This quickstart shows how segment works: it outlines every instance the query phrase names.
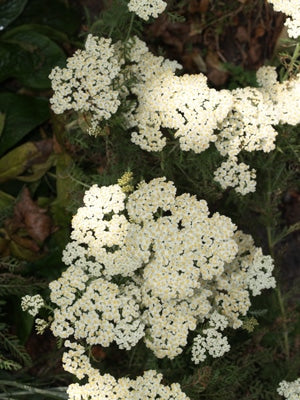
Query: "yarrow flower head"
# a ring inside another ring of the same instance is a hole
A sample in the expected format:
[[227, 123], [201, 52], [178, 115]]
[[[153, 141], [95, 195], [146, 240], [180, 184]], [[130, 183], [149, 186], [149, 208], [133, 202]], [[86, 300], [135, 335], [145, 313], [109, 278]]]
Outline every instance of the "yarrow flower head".
[[175, 383], [169, 386], [161, 384], [163, 376], [152, 369], [144, 372], [143, 376], [140, 376], [135, 379], [123, 378], [116, 379], [110, 374], [101, 375], [98, 370], [92, 367], [88, 358], [84, 347], [77, 343], [68, 340], [64, 343], [67, 349], [63, 355], [63, 366], [65, 370], [75, 375], [80, 380], [87, 377], [87, 383], [80, 385], [79, 383], [71, 384], [67, 390], [69, 400], [76, 400], [80, 399], [97, 400], [101, 398], [129, 400], [137, 399], [150, 400], [158, 400], [163, 398], [165, 400], [190, 400], [181, 390], [179, 384]]
[[[203, 74], [176, 76], [175, 72], [183, 67], [178, 62], [155, 56], [149, 51], [145, 43], [136, 37], [129, 38], [125, 48], [121, 41], [113, 44], [110, 39], [99, 38], [89, 35], [84, 50], [78, 50], [67, 62], [66, 68], [55, 67], [50, 75], [54, 92], [51, 100], [53, 112], [60, 113], [71, 109], [83, 113], [86, 120], [90, 122], [89, 133], [97, 136], [101, 121], [110, 119], [117, 111], [121, 103], [126, 106], [127, 112], [121, 112], [125, 127], [131, 130], [131, 141], [146, 151], [161, 151], [167, 145], [166, 129], [178, 138], [181, 150], [202, 153], [213, 143], [222, 156], [228, 157], [214, 175], [222, 188], [233, 187], [238, 193], [245, 194], [255, 191], [255, 172], [246, 165], [238, 162], [239, 152], [244, 151], [260, 151], [269, 152], [274, 149], [277, 132], [273, 126], [286, 123], [296, 126], [300, 121], [300, 75], [282, 83], [278, 82], [275, 67], [262, 67], [257, 72], [258, 88], [251, 87], [239, 88], [232, 91], [226, 90], [217, 91], [208, 87], [206, 78]], [[224, 176], [224, 169], [229, 171], [230, 179]], [[138, 1], [140, 7], [151, 4]], [[131, 81], [130, 86], [124, 83]]]
[[39, 296], [39, 294], [33, 296], [29, 295], [22, 297], [21, 304], [22, 310], [27, 312], [34, 317], [38, 314], [39, 310], [44, 306], [44, 301], [40, 294]]
[[254, 169], [250, 170], [249, 166], [243, 163], [238, 163], [237, 158], [235, 157], [231, 157], [221, 164], [219, 168], [214, 172], [214, 180], [219, 183], [222, 188], [225, 189], [229, 187], [233, 187], [237, 193], [244, 195], [250, 192], [254, 192], [256, 187], [256, 180], [255, 182], [256, 173]]
[[222, 334], [213, 328], [208, 328], [210, 329], [203, 330], [203, 334], [195, 337], [192, 349], [192, 361], [196, 364], [198, 364], [207, 358], [206, 351], [210, 355], [215, 358], [220, 357], [230, 350], [230, 346], [226, 336], [222, 336]]
[[211, 142], [215, 142], [217, 138], [214, 131], [223, 120], [231, 109], [232, 103], [232, 97], [229, 91], [222, 91], [218, 92], [213, 89], [209, 89], [207, 85], [207, 79], [203, 74], [195, 75], [185, 75], [178, 78], [171, 69], [158, 75], [157, 74], [146, 81], [144, 86], [139, 88], [138, 95], [138, 99], [139, 105], [134, 115], [135, 123], [139, 131], [132, 134], [132, 141], [145, 150], [150, 151], [161, 151], [166, 144], [166, 139], [163, 137], [162, 128], [169, 128], [175, 131], [174, 136], [179, 139], [181, 150], [192, 150], [199, 153], [208, 148]]
[[300, 377], [296, 380], [291, 382], [288, 382], [284, 380], [280, 383], [277, 392], [287, 400], [300, 400]]
[[49, 75], [51, 81], [54, 94], [50, 101], [53, 111], [58, 114], [71, 109], [82, 112], [88, 112], [92, 114], [90, 134], [96, 130], [97, 125], [100, 121], [109, 119], [117, 110], [120, 104], [119, 92], [113, 88], [114, 84], [114, 80], [118, 77], [123, 62], [119, 55], [115, 50], [110, 39], [101, 38], [99, 39], [92, 35], [88, 35], [85, 45], [85, 49], [76, 51], [73, 56], [67, 59], [67, 64], [65, 68], [55, 67]]
[[155, 18], [164, 11], [167, 5], [166, 1], [160, 0], [130, 0], [128, 4], [128, 7], [129, 11], [133, 12], [141, 18], [147, 21], [149, 18], [151, 16]]
[[[288, 123], [294, 126], [300, 122], [300, 73], [294, 78], [282, 83], [278, 82], [275, 67], [261, 67], [257, 73], [257, 80], [261, 87], [257, 88], [248, 87], [236, 89], [232, 91], [226, 90], [217, 91], [208, 87], [206, 78], [203, 74], [176, 76], [174, 68], [164, 69], [160, 68], [154, 73], [148, 73], [132, 91], [137, 96], [138, 106], [128, 117], [128, 126], [133, 129], [131, 141], [147, 151], [161, 151], [168, 144], [164, 133], [166, 127], [174, 133], [174, 137], [179, 139], [180, 148], [185, 151], [191, 150], [197, 153], [204, 152], [213, 142], [221, 155], [228, 158], [215, 173], [215, 180], [219, 182], [222, 188], [234, 187], [237, 192], [243, 195], [255, 191], [256, 184], [255, 180], [256, 172], [244, 163], [238, 163], [239, 152], [244, 151], [252, 152], [261, 150], [267, 153], [274, 150], [277, 133], [274, 127], [280, 123]], [[136, 67], [138, 72], [139, 60]]]
[[[173, 358], [182, 352], [190, 331], [194, 331], [199, 324], [207, 321], [210, 327], [206, 333], [211, 347], [214, 338], [221, 343], [223, 349], [228, 349], [226, 339], [220, 339], [219, 333], [212, 333], [211, 329], [215, 331], [223, 330], [226, 326], [235, 328], [241, 326], [240, 314], [245, 316], [250, 306], [250, 293], [257, 296], [263, 288], [274, 287], [275, 281], [272, 275], [272, 260], [255, 247], [252, 238], [237, 230], [230, 219], [217, 213], [210, 215], [206, 202], [188, 194], [177, 196], [175, 185], [164, 178], [157, 178], [147, 183], [142, 181], [136, 190], [127, 197], [118, 184], [105, 187], [92, 186], [84, 195], [84, 203], [72, 220], [72, 240], [64, 250], [63, 261], [69, 266], [59, 279], [50, 283], [51, 299], [55, 309], [51, 329], [55, 336], [67, 339], [83, 340], [90, 345], [109, 346], [113, 341], [122, 349], [131, 349], [141, 338], [158, 358], [166, 357]], [[209, 354], [216, 356], [224, 351], [205, 347]], [[116, 277], [122, 277], [122, 283], [117, 284]]]

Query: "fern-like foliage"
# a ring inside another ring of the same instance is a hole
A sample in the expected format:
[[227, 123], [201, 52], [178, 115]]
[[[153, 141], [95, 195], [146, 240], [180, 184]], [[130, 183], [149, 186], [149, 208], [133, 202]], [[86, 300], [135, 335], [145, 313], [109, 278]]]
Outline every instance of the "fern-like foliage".
[[9, 297], [12, 296], [22, 297], [26, 294], [31, 294], [45, 287], [45, 283], [32, 277], [29, 278], [23, 275], [25, 271], [23, 262], [11, 257], [3, 257], [0, 261], [0, 316], [2, 320], [0, 323], [0, 370], [15, 371], [20, 369], [24, 366], [29, 366], [31, 363], [31, 359], [24, 346], [20, 342], [17, 336], [11, 333], [11, 329], [5, 318], [5, 312], [9, 304]]
[[0, 352], [0, 370], [15, 371], [16, 371], [22, 368], [22, 366], [18, 363], [12, 360], [8, 359], [6, 359]]
[[20, 260], [10, 256], [5, 256], [7, 257], [2, 257], [0, 260], [0, 271], [2, 270], [6, 270], [10, 272], [21, 272], [23, 269], [25, 265], [25, 262], [22, 260]]
[[24, 267], [24, 262], [20, 261], [13, 257], [3, 257], [0, 261], [0, 298], [13, 295], [14, 296], [23, 296], [32, 293], [45, 287], [46, 285], [45, 283], [36, 279], [32, 277], [29, 278], [22, 275]]
[[31, 293], [43, 287], [43, 283], [39, 282], [33, 278], [26, 278], [20, 275], [15, 274], [11, 273], [2, 273], [0, 276], [0, 296], [7, 296], [11, 295], [20, 296]]
[[[5, 328], [3, 331], [0, 331], [0, 336], [1, 350], [3, 349], [8, 354], [12, 356], [19, 361], [23, 365], [28, 367], [31, 363], [31, 359], [24, 346], [19, 343], [19, 339], [14, 335], [10, 334]], [[16, 362], [10, 360], [6, 360], [12, 362], [7, 364], [15, 367], [19, 366], [18, 370], [21, 366]], [[3, 357], [0, 353], [0, 359]], [[9, 368], [2, 368], [5, 369], [11, 369]], [[5, 360], [4, 363], [5, 365]]]

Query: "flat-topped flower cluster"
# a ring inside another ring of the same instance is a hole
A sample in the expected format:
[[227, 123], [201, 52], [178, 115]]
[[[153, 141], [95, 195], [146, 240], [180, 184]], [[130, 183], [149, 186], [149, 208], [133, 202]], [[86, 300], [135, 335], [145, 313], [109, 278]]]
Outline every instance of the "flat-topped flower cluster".
[[[203, 361], [207, 356], [220, 357], [231, 348], [223, 331], [229, 327], [236, 329], [242, 325], [241, 317], [245, 316], [251, 304], [250, 296], [259, 295], [263, 289], [275, 287], [275, 280], [272, 276], [273, 264], [271, 257], [263, 255], [261, 249], [254, 246], [253, 239], [237, 229], [230, 219], [217, 213], [210, 215], [206, 202], [186, 193], [176, 197], [175, 185], [164, 178], [157, 178], [147, 183], [142, 181], [131, 194], [125, 194], [120, 185], [98, 187], [94, 185], [84, 195], [84, 206], [79, 208], [72, 221], [71, 241], [63, 252], [63, 261], [68, 267], [57, 280], [50, 283], [50, 296], [54, 316], [46, 321], [38, 318], [38, 329], [43, 330], [48, 325], [55, 336], [66, 340], [65, 345], [70, 348], [63, 356], [64, 368], [81, 379], [88, 377], [86, 385], [73, 384], [68, 389], [69, 399], [96, 399], [99, 393], [113, 392], [111, 399], [159, 399], [162, 392], [167, 400], [187, 399], [177, 384], [167, 387], [160, 384], [162, 377], [151, 371], [133, 381], [126, 378], [116, 380], [110, 375], [101, 376], [91, 365], [83, 343], [88, 346], [99, 345], [107, 348], [114, 341], [119, 348], [129, 350], [141, 340], [153, 351], [156, 357], [173, 359], [185, 349], [189, 332], [197, 330], [192, 349], [192, 360], [196, 363]], [[36, 312], [44, 305], [40, 297], [27, 297], [23, 301], [23, 308]], [[128, 177], [121, 180], [128, 188]]]
[[[239, 328], [242, 323], [240, 317], [246, 315], [251, 304], [250, 295], [259, 295], [263, 289], [276, 286], [272, 276], [273, 264], [271, 257], [263, 255], [261, 249], [255, 247], [251, 237], [238, 231], [230, 219], [217, 213], [210, 215], [206, 202], [188, 194], [177, 196], [174, 184], [162, 178], [156, 178], [148, 183], [142, 182], [132, 194], [127, 197], [118, 184], [105, 187], [92, 186], [85, 194], [83, 207], [79, 208], [72, 221], [71, 241], [64, 250], [63, 261], [68, 267], [59, 279], [50, 283], [50, 298], [54, 306], [54, 318], [51, 324], [51, 329], [55, 336], [67, 339], [83, 340], [89, 345], [109, 346], [113, 341], [122, 349], [130, 350], [141, 338], [157, 357], [173, 358], [182, 352], [187, 343], [187, 335], [198, 327], [207, 325], [205, 344], [209, 354], [216, 356], [221, 355], [222, 351], [210, 351], [208, 347], [220, 341], [220, 331], [226, 327]], [[226, 339], [222, 339], [226, 349], [230, 349]]]
[[67, 340], [65, 344], [69, 349], [63, 354], [63, 366], [65, 370], [73, 374], [79, 379], [87, 378], [87, 383], [81, 385], [77, 383], [69, 385], [67, 392], [70, 400], [97, 400], [101, 399], [118, 400], [157, 400], [161, 399], [168, 400], [188, 400], [190, 399], [182, 392], [179, 383], [174, 383], [169, 386], [164, 385], [161, 383], [163, 376], [152, 369], [144, 372], [143, 376], [140, 376], [135, 379], [123, 378], [115, 379], [112, 375], [108, 374], [101, 375], [98, 370], [92, 367], [87, 356], [85, 354], [85, 349], [82, 345]]
[[164, 11], [167, 5], [166, 1], [160, 0], [130, 0], [128, 4], [128, 7], [129, 11], [133, 12], [141, 18], [147, 21], [148, 20], [150, 16], [156, 18]]
[[[300, 73], [293, 79], [282, 83], [278, 82], [275, 67], [261, 67], [257, 73], [258, 88], [250, 87], [218, 91], [208, 87], [206, 78], [203, 74], [176, 76], [175, 72], [181, 68], [177, 62], [155, 56], [149, 52], [146, 44], [136, 37], [130, 39], [127, 44], [125, 57], [121, 42], [113, 44], [110, 39], [96, 38], [89, 34], [85, 50], [79, 50], [68, 60], [66, 68], [55, 67], [50, 75], [54, 92], [51, 102], [54, 112], [59, 113], [72, 109], [86, 114], [90, 122], [89, 133], [97, 136], [99, 124], [114, 115], [122, 103], [129, 107], [129, 97], [131, 106], [130, 111], [123, 115], [128, 129], [132, 129], [132, 142], [147, 151], [160, 151], [168, 144], [165, 134], [166, 128], [179, 140], [180, 148], [185, 151], [204, 152], [213, 142], [222, 156], [228, 157], [215, 172], [215, 179], [223, 188], [232, 187], [239, 193], [244, 194], [255, 191], [255, 170], [251, 170], [249, 166], [238, 161], [238, 156], [241, 151], [260, 151], [269, 152], [275, 148], [276, 131], [273, 126], [287, 123], [294, 125], [300, 123]], [[134, 78], [129, 88], [123, 83], [128, 81], [129, 77]], [[132, 96], [136, 97], [136, 103], [132, 106]]]
[[[260, 151], [269, 152], [275, 149], [275, 141], [277, 133], [273, 126], [287, 123], [294, 125], [300, 123], [300, 73], [293, 79], [282, 83], [278, 82], [275, 67], [262, 67], [257, 72], [258, 88], [251, 87], [239, 88], [231, 91], [227, 90], [218, 91], [208, 87], [206, 78], [203, 74], [176, 76], [174, 69], [159, 71], [139, 85], [135, 93], [138, 100], [137, 106], [130, 119], [130, 127], [137, 129], [132, 134], [132, 141], [147, 151], [161, 151], [166, 145], [165, 130], [174, 131], [174, 137], [179, 139], [181, 149], [185, 151], [191, 150], [197, 153], [204, 152], [213, 142], [222, 156], [228, 158], [215, 172], [215, 180], [219, 182], [222, 188], [233, 187], [238, 193], [245, 194], [255, 191], [255, 171], [250, 169], [247, 165], [238, 162], [238, 156], [241, 151]], [[141, 45], [137, 40], [136, 44], [140, 49]]]

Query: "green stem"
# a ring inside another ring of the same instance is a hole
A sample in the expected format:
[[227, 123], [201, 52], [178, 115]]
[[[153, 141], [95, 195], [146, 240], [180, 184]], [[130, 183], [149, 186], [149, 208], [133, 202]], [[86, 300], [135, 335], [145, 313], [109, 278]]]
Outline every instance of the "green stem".
[[[42, 389], [37, 388], [27, 385], [19, 383], [12, 381], [0, 380], [0, 385], [6, 386], [10, 386], [18, 388], [22, 390], [23, 391], [13, 393], [14, 395], [33, 394], [40, 394], [56, 399], [67, 399], [67, 395], [66, 392], [60, 392], [62, 393], [57, 392], [57, 388], [52, 390]], [[0, 395], [0, 398], [2, 398], [12, 394], [8, 392], [4, 395]]]
[[[84, 183], [85, 182], [80, 181], [74, 177], [70, 174], [65, 176], [59, 176], [64, 179], [67, 177], [73, 181], [84, 187], [89, 188], [91, 187], [89, 185]], [[57, 179], [57, 178], [56, 174], [49, 172], [48, 171], [48, 175], [55, 179]]]
[[129, 27], [126, 37], [125, 42], [127, 42], [130, 36], [132, 29], [135, 16], [135, 15], [136, 14], [132, 13], [129, 25]]
[[296, 63], [300, 53], [300, 43], [297, 43], [295, 47], [295, 49], [293, 55], [291, 59], [288, 67], [283, 77], [282, 81], [283, 81], [289, 78], [289, 76], [293, 69], [295, 64]]
[[[288, 329], [286, 321], [286, 314], [284, 302], [279, 284], [277, 283], [275, 290], [280, 311], [282, 317], [283, 333], [284, 350], [287, 360], [289, 360], [290, 356], [290, 351], [288, 333]], [[274, 248], [274, 243], [272, 235], [272, 228], [270, 224], [268, 222], [268, 226], [266, 227], [267, 233], [268, 245], [270, 253], [273, 259], [275, 259]], [[270, 178], [271, 178], [269, 175], [269, 186], [267, 194], [267, 197], [268, 209], [271, 210], [271, 195]], [[271, 216], [267, 219], [271, 220]]]

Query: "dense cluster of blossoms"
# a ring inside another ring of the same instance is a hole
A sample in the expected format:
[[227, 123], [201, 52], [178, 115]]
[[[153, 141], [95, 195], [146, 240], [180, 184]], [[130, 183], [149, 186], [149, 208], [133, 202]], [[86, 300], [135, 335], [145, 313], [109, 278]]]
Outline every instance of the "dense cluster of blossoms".
[[129, 11], [133, 12], [141, 18], [145, 20], [148, 20], [150, 16], [157, 18], [159, 14], [161, 14], [165, 9], [167, 5], [166, 1], [160, 0], [130, 0], [128, 4], [128, 7]]
[[292, 382], [288, 382], [284, 380], [285, 381], [280, 382], [277, 392], [287, 400], [300, 400], [300, 378], [298, 378], [298, 379]]
[[293, 38], [297, 38], [300, 34], [300, 4], [299, 0], [266, 0], [273, 5], [275, 11], [282, 12], [288, 16], [287, 20], [286, 20], [285, 24], [287, 28], [289, 36]]
[[95, 133], [97, 124], [103, 119], [107, 120], [116, 112], [120, 104], [119, 95], [119, 91], [114, 89], [115, 82], [116, 82], [124, 60], [122, 60], [112, 44], [110, 39], [98, 38], [90, 34], [87, 38], [84, 50], [77, 50], [72, 57], [67, 59], [67, 64], [65, 68], [55, 67], [49, 76], [50, 77], [54, 94], [50, 101], [53, 111], [58, 114], [71, 109], [81, 112], [86, 112], [91, 113], [91, 128], [90, 133]]
[[237, 193], [244, 195], [250, 192], [254, 192], [256, 187], [256, 180], [255, 182], [256, 173], [254, 169], [250, 170], [250, 167], [244, 163], [238, 163], [237, 157], [230, 157], [220, 165], [220, 167], [215, 170], [214, 175], [214, 180], [219, 183], [222, 188], [225, 189], [229, 187], [233, 187]]
[[242, 151], [260, 151], [269, 152], [274, 149], [277, 132], [273, 127], [281, 123], [298, 124], [300, 120], [300, 74], [288, 81], [281, 83], [277, 81], [277, 75], [274, 67], [262, 67], [257, 71], [258, 88], [250, 87], [236, 89], [232, 91], [226, 90], [217, 91], [208, 87], [206, 78], [203, 74], [177, 76], [170, 70], [157, 73], [140, 86], [137, 93], [138, 105], [131, 119], [131, 126], [136, 126], [138, 130], [132, 133], [132, 141], [146, 151], [161, 151], [166, 144], [164, 129], [168, 128], [174, 131], [174, 136], [179, 139], [181, 149], [185, 151], [190, 150], [199, 153], [207, 149], [212, 141], [217, 149], [227, 159], [215, 173], [215, 178], [220, 184], [223, 189], [233, 186], [238, 193], [245, 194], [255, 191], [255, 171], [250, 169], [247, 165], [238, 162], [238, 154]]
[[[71, 241], [63, 252], [63, 261], [68, 267], [57, 280], [50, 283], [50, 297], [55, 315], [47, 321], [38, 319], [37, 328], [41, 333], [48, 325], [55, 336], [65, 339], [65, 345], [68, 349], [63, 356], [63, 368], [80, 379], [86, 379], [84, 384], [71, 384], [68, 389], [69, 399], [96, 399], [104, 395], [110, 399], [189, 400], [176, 383], [169, 387], [161, 384], [162, 376], [154, 371], [146, 371], [143, 376], [133, 380], [126, 378], [116, 379], [107, 374], [102, 376], [91, 365], [83, 344], [107, 347], [114, 341], [120, 349], [130, 350], [142, 339], [158, 358], [168, 357], [172, 359], [182, 352], [187, 343], [188, 334], [197, 328], [202, 332], [195, 337], [192, 349], [192, 360], [196, 363], [203, 361], [208, 354], [213, 357], [219, 357], [231, 349], [226, 336], [221, 333], [225, 328], [231, 327], [235, 329], [242, 325], [241, 316], [245, 316], [251, 304], [250, 295], [259, 295], [263, 289], [276, 286], [272, 276], [273, 264], [271, 257], [263, 255], [261, 248], [255, 248], [252, 237], [239, 231], [230, 219], [217, 213], [210, 215], [206, 202], [188, 194], [176, 195], [175, 185], [164, 178], [157, 178], [147, 183], [141, 182], [133, 193], [127, 195], [118, 184], [105, 187], [92, 186], [84, 195], [84, 206], [79, 208], [72, 221]], [[23, 309], [39, 308], [42, 304], [41, 298], [23, 298]], [[126, 187], [132, 176], [128, 174], [121, 180]]]
[[273, 264], [270, 256], [264, 256], [260, 248], [256, 248], [251, 237], [238, 231], [230, 219], [217, 213], [210, 216], [206, 202], [188, 194], [177, 196], [174, 184], [162, 178], [156, 178], [148, 183], [142, 182], [134, 192], [127, 197], [118, 184], [105, 187], [92, 186], [84, 195], [84, 204], [73, 218], [71, 239], [63, 254], [63, 262], [69, 266], [59, 279], [50, 283], [50, 297], [54, 307], [54, 318], [50, 327], [55, 336], [67, 339], [83, 340], [89, 345], [109, 346], [114, 340], [120, 349], [130, 350], [141, 338], [158, 358], [166, 357], [173, 358], [182, 352], [186, 345], [189, 331], [194, 331], [199, 324], [209, 323], [209, 328], [203, 331], [205, 338], [205, 347], [212, 356], [219, 356], [229, 349], [227, 339], [221, 338], [219, 331], [226, 326], [236, 329], [242, 325], [241, 316], [245, 316], [250, 306], [250, 295], [259, 295], [262, 289], [276, 286], [272, 274]]
[[197, 153], [204, 151], [209, 147], [210, 143], [216, 141], [217, 137], [214, 132], [220, 122], [222, 122], [232, 107], [232, 97], [228, 91], [218, 91], [208, 88], [206, 78], [203, 74], [195, 75], [186, 75], [178, 77], [170, 70], [149, 79], [138, 92], [138, 107], [134, 115], [136, 124], [138, 128], [138, 133], [134, 133], [131, 140], [145, 150], [150, 151], [161, 151], [166, 144], [166, 140], [163, 136], [161, 128], [169, 128], [174, 130], [174, 136], [179, 139], [180, 145], [183, 150], [187, 151], [191, 149]]
[[[217, 91], [208, 87], [206, 78], [203, 74], [176, 76], [175, 72], [181, 68], [177, 62], [155, 56], [150, 53], [145, 43], [136, 37], [129, 39], [125, 57], [121, 42], [112, 44], [110, 39], [96, 38], [89, 34], [84, 50], [78, 50], [67, 62], [67, 68], [55, 67], [50, 75], [54, 92], [51, 102], [54, 112], [59, 113], [71, 109], [85, 113], [89, 116], [90, 124], [89, 133], [96, 135], [99, 123], [110, 118], [116, 112], [122, 102], [129, 104], [126, 100], [135, 96], [136, 102], [124, 116], [128, 128], [132, 130], [131, 141], [147, 151], [161, 151], [167, 144], [165, 132], [168, 128], [179, 141], [182, 151], [204, 152], [213, 142], [222, 156], [228, 157], [215, 172], [215, 179], [223, 188], [232, 187], [239, 193], [244, 194], [255, 191], [255, 171], [248, 166], [238, 161], [238, 156], [241, 151], [259, 151], [269, 152], [275, 148], [276, 131], [273, 126], [285, 123], [295, 125], [300, 122], [300, 73], [294, 78], [282, 83], [278, 82], [275, 67], [262, 67], [257, 72], [258, 88], [251, 87], [239, 88], [232, 91], [226, 90]], [[124, 84], [130, 77], [134, 79], [129, 88]]]
[[145, 371], [143, 375], [134, 379], [124, 378], [116, 379], [110, 374], [101, 375], [98, 370], [92, 367], [87, 356], [86, 357], [84, 347], [77, 343], [71, 342], [67, 340], [65, 344], [69, 349], [63, 354], [63, 366], [65, 370], [73, 374], [79, 379], [87, 378], [87, 383], [80, 385], [79, 383], [71, 384], [67, 390], [69, 400], [97, 400], [101, 399], [118, 400], [157, 400], [161, 399], [168, 400], [190, 400], [181, 390], [179, 384], [175, 383], [169, 386], [163, 385], [161, 382], [164, 377], [153, 370]]

